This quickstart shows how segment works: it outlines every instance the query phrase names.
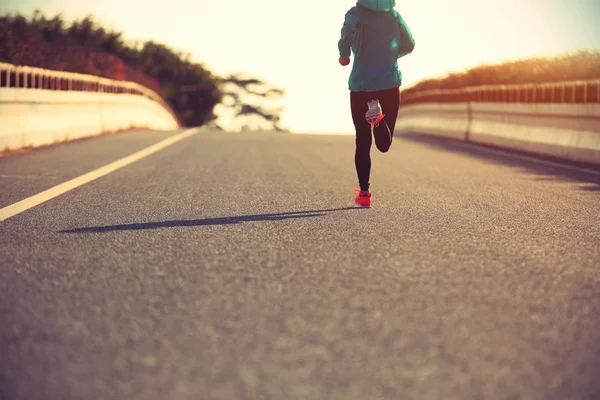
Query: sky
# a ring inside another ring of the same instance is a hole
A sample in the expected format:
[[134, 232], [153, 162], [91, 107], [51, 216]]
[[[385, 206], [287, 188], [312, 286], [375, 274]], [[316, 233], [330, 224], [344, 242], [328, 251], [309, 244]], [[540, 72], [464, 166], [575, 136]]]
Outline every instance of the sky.
[[[351, 66], [343, 67], [338, 64], [337, 44], [346, 11], [356, 3], [352, 0], [171, 0], [167, 2], [156, 2], [145, 0], [0, 0], [0, 13], [19, 13], [29, 16], [37, 8], [48, 18], [62, 12], [64, 19], [81, 18], [89, 14], [104, 27], [121, 32], [126, 40], [154, 40], [175, 49], [190, 53], [194, 61], [201, 63], [217, 75], [242, 72], [287, 91], [283, 100], [282, 126], [294, 132], [353, 133], [349, 104], [348, 78]], [[491, 64], [536, 56], [552, 56], [583, 49], [600, 49], [600, 0], [398, 0], [396, 6], [412, 32], [416, 45], [414, 52], [398, 61], [404, 79], [403, 86], [408, 87], [424, 79], [443, 76], [450, 72], [458, 72], [484, 63]]]

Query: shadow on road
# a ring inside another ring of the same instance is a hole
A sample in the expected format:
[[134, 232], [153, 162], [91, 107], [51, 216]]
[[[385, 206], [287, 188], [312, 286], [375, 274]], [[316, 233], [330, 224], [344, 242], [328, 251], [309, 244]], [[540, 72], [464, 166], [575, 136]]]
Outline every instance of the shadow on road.
[[116, 225], [107, 226], [89, 227], [58, 231], [58, 233], [99, 233], [115, 231], [141, 230], [165, 228], [178, 227], [188, 227], [218, 225], [238, 224], [245, 222], [270, 221], [277, 221], [289, 219], [307, 218], [314, 217], [323, 216], [330, 212], [348, 210], [359, 210], [364, 208], [358, 207], [347, 207], [345, 208], [329, 209], [305, 211], [278, 213], [250, 215], [227, 217], [199, 219], [195, 220], [176, 220], [153, 222]]
[[[584, 191], [595, 192], [600, 192], [600, 175], [572, 169], [563, 168], [559, 165], [555, 166], [539, 162], [536, 159], [555, 162], [567, 166], [572, 165], [559, 160], [544, 157], [536, 155], [515, 152], [511, 153], [507, 150], [498, 149], [493, 147], [476, 144], [470, 144], [450, 139], [425, 135], [407, 133], [398, 136], [416, 142], [421, 143], [439, 150], [457, 153], [516, 168], [524, 172], [536, 174], [540, 177], [536, 180], [559, 181], [563, 181], [584, 184], [579, 188]], [[580, 165], [582, 167], [600, 172], [597, 167], [586, 165]], [[532, 159], [514, 157], [513, 154], [526, 155]], [[490, 149], [501, 150], [497, 152], [490, 151]]]

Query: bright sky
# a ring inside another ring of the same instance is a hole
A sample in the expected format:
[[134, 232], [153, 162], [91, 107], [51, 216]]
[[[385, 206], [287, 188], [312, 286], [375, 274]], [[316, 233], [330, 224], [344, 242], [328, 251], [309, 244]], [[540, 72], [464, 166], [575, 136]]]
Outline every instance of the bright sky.
[[[90, 14], [104, 26], [123, 33], [125, 39], [151, 39], [192, 54], [194, 61], [200, 62], [217, 74], [224, 75], [233, 72], [245, 72], [286, 90], [282, 126], [297, 132], [320, 132], [343, 133], [353, 131], [349, 106], [347, 81], [351, 68], [338, 65], [337, 43], [345, 12], [356, 3], [352, 0], [306, 0], [293, 2], [289, 0], [171, 0], [167, 2], [156, 2], [145, 0], [1, 0], [0, 12], [20, 12], [28, 16], [37, 8], [50, 18], [61, 12], [66, 19], [77, 18]], [[600, 0], [399, 0], [396, 9], [403, 15], [416, 41], [415, 51], [399, 61], [406, 87], [424, 79], [476, 66], [483, 62], [493, 63], [539, 55], [555, 55], [582, 49], [600, 49]]]

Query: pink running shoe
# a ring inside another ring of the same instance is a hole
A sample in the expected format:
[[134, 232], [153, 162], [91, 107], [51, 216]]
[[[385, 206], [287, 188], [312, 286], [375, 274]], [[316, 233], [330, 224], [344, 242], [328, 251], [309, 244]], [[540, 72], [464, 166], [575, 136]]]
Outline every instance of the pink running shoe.
[[379, 126], [379, 122], [384, 118], [380, 104], [378, 99], [373, 99], [367, 103], [368, 107], [368, 110], [365, 115], [366, 119], [368, 123], [374, 126]]
[[355, 198], [355, 203], [361, 206], [362, 207], [371, 207], [371, 194], [369, 190], [365, 191], [361, 191], [361, 190], [355, 188], [355, 193], [357, 194]]

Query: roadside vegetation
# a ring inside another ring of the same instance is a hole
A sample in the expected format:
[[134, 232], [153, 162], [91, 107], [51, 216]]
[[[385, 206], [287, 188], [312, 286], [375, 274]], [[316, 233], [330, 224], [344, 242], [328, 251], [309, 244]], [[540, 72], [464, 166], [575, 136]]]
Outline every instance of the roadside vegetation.
[[552, 57], [543, 57], [533, 58], [493, 65], [482, 65], [465, 71], [448, 74], [444, 77], [424, 80], [403, 90], [403, 96], [423, 91], [435, 89], [455, 89], [472, 86], [486, 85], [543, 83], [567, 81], [600, 79], [600, 51], [580, 51], [575, 53]]
[[281, 109], [272, 106], [285, 94], [282, 90], [272, 87], [263, 80], [238, 74], [227, 76], [220, 76], [207, 69], [203, 64], [193, 61], [190, 55], [153, 41], [135, 42], [125, 40], [122, 33], [105, 29], [90, 16], [68, 23], [59, 15], [47, 19], [39, 10], [29, 18], [21, 15], [0, 15], [0, 61], [13, 64], [94, 75], [117, 80], [137, 82], [157, 92], [175, 112], [185, 126], [199, 126], [216, 123], [215, 107], [219, 105], [226, 110], [231, 117], [257, 124], [263, 129], [281, 130], [279, 125]]

